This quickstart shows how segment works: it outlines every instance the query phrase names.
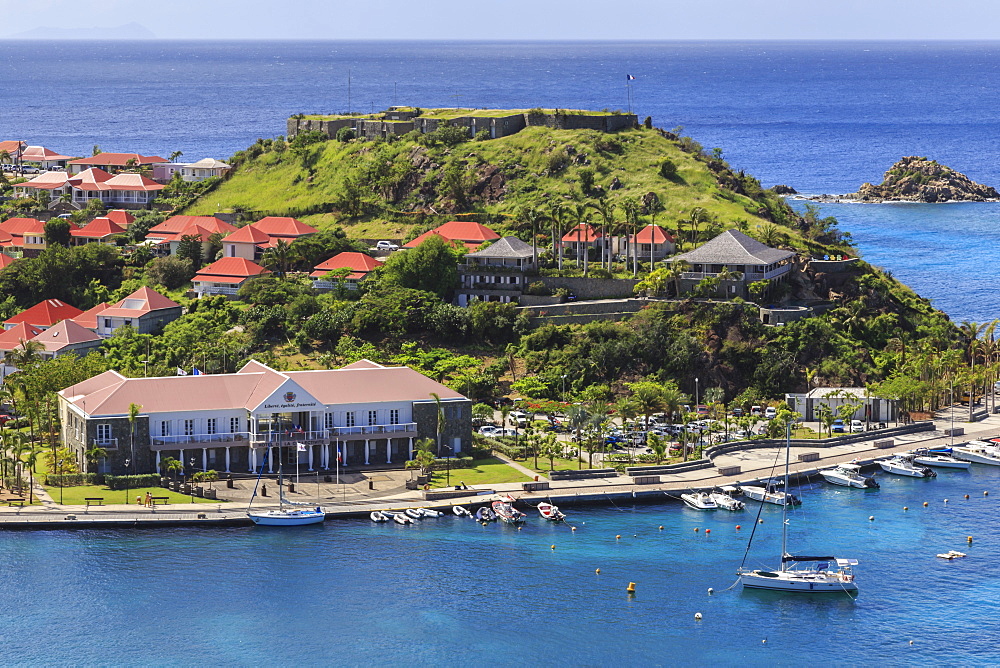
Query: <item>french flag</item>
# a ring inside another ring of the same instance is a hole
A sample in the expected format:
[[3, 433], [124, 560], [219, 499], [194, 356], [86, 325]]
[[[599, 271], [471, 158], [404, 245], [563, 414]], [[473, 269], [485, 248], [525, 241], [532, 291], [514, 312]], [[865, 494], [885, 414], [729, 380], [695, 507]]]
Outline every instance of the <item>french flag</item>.
[[627, 81], [633, 81], [637, 78], [632, 75], [628, 74], [625, 76], [627, 77]]

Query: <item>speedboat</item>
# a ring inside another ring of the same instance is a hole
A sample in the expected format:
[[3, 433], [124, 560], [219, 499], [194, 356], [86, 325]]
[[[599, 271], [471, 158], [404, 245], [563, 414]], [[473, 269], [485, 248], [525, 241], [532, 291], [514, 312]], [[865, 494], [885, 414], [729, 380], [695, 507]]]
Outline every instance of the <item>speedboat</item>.
[[751, 499], [780, 506], [793, 505], [801, 505], [801, 500], [793, 494], [779, 490], [777, 485], [769, 482], [766, 487], [741, 485], [745, 496]]
[[370, 515], [371, 520], [378, 523], [385, 522], [389, 521], [390, 518], [379, 511], [373, 511]]
[[698, 510], [714, 510], [719, 508], [718, 504], [712, 499], [710, 494], [706, 492], [697, 492], [688, 494], [681, 494], [680, 497], [688, 507]]
[[470, 511], [462, 506], [455, 505], [457, 506], [453, 506], [453, 514], [459, 517], [471, 517], [472, 515]]
[[537, 507], [542, 518], [556, 522], [561, 521], [565, 519], [565, 514], [561, 512], [557, 506], [547, 502], [540, 502]]
[[496, 514], [487, 506], [482, 506], [477, 511], [475, 515], [476, 520], [483, 523], [497, 520]]
[[878, 482], [872, 476], [864, 476], [859, 465], [851, 463], [839, 464], [835, 468], [821, 470], [820, 473], [827, 482], [838, 485], [864, 489], [865, 488], [879, 488]]
[[944, 453], [925, 450], [915, 450], [913, 461], [917, 464], [924, 466], [947, 468], [966, 469], [970, 468], [971, 462], [961, 460]]
[[730, 495], [735, 492], [735, 488], [729, 487], [724, 487], [711, 491], [710, 496], [711, 500], [715, 502], [718, 508], [731, 511], [741, 510], [745, 507], [744, 503], [734, 498]]
[[996, 466], [1000, 466], [1000, 450], [993, 444], [983, 441], [973, 440], [961, 446], [953, 448], [953, 455], [954, 457], [965, 461]]
[[266, 526], [295, 526], [322, 523], [325, 519], [325, 514], [320, 507], [314, 509], [290, 510], [274, 510], [259, 512], [247, 512], [247, 516], [257, 525]]
[[423, 512], [419, 509], [412, 508], [408, 508], [403, 512], [412, 519], [421, 519], [424, 517]]
[[510, 501], [497, 500], [492, 503], [492, 508], [497, 517], [505, 523], [514, 524], [520, 524], [524, 522], [526, 518], [525, 514], [513, 507]]
[[887, 472], [899, 475], [922, 478], [936, 477], [937, 474], [929, 468], [915, 464], [913, 455], [894, 455], [893, 457], [877, 461], [881, 468]]

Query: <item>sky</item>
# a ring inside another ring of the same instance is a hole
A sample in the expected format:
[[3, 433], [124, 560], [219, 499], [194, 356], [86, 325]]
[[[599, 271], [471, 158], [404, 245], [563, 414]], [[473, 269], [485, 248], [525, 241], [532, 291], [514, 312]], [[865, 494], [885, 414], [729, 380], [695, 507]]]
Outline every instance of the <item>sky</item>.
[[[377, 0], [373, 2], [337, 0], [163, 0], [0, 0], [0, 39], [21, 35], [58, 37], [154, 36], [161, 39], [332, 39], [339, 40], [400, 39], [531, 40], [737, 40], [760, 39], [803, 40], [828, 39], [891, 40], [988, 40], [1000, 38], [1000, 3], [995, 0], [627, 0], [621, 3], [604, 0]], [[134, 22], [142, 28], [112, 30]]]

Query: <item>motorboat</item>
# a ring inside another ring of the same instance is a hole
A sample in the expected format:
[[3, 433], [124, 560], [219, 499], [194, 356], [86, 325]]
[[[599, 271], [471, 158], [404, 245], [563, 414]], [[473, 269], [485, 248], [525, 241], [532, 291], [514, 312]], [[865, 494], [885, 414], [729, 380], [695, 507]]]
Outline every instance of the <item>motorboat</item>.
[[421, 519], [425, 516], [420, 509], [412, 508], [408, 508], [403, 512], [409, 517], [414, 520]]
[[746, 506], [743, 502], [734, 498], [731, 494], [736, 492], [736, 489], [731, 487], [723, 487], [712, 491], [709, 496], [716, 504], [718, 508], [730, 511], [736, 511], [741, 510]]
[[766, 486], [752, 486], [742, 485], [741, 488], [746, 497], [754, 500], [781, 506], [792, 505], [801, 505], [801, 500], [794, 495], [778, 489], [779, 486], [773, 482], [769, 482]]
[[476, 520], [483, 523], [494, 521], [498, 518], [497, 517], [493, 510], [487, 506], [482, 506], [477, 511], [475, 515]]
[[996, 466], [1000, 466], [1000, 450], [994, 444], [983, 441], [973, 440], [961, 446], [954, 447], [952, 453], [955, 458], [969, 462]]
[[913, 463], [914, 455], [895, 455], [887, 459], [878, 460], [878, 463], [882, 469], [889, 473], [911, 477], [923, 478], [936, 477], [937, 474], [929, 468]]
[[861, 466], [853, 463], [845, 463], [835, 466], [834, 468], [821, 470], [819, 473], [826, 481], [832, 484], [862, 489], [869, 488], [878, 488], [880, 484], [871, 476], [864, 476], [861, 471]]
[[537, 507], [542, 518], [551, 521], [558, 522], [565, 519], [565, 514], [560, 511], [558, 507], [550, 503], [542, 501], [537, 506]]
[[913, 452], [914, 456], [913, 461], [917, 464], [924, 466], [945, 468], [968, 469], [971, 467], [971, 462], [962, 460], [945, 453], [926, 450], [918, 450]]
[[696, 493], [681, 494], [680, 497], [688, 507], [698, 510], [716, 510], [720, 506], [712, 499], [710, 494], [706, 492], [694, 492]]
[[[857, 592], [858, 588], [851, 568], [858, 564], [858, 560], [823, 556], [799, 556], [790, 554], [787, 550], [788, 526], [788, 507], [792, 502], [786, 499], [782, 504], [782, 535], [780, 564], [777, 570], [744, 568], [750, 544], [736, 573], [744, 588], [811, 593]], [[787, 489], [789, 475], [791, 422], [786, 427], [786, 449], [784, 485]], [[751, 532], [750, 545], [756, 532]]]
[[431, 509], [422, 508], [418, 509], [421, 513], [423, 517], [428, 518], [435, 518], [440, 517], [443, 513]]
[[390, 518], [379, 511], [373, 511], [370, 515], [371, 520], [378, 523], [390, 521]]
[[472, 517], [472, 513], [467, 509], [465, 507], [456, 505], [457, 506], [453, 506], [453, 515], [460, 517]]
[[491, 504], [493, 512], [495, 513], [497, 518], [506, 523], [513, 524], [520, 524], [526, 521], [526, 515], [522, 512], [513, 507], [510, 501], [497, 500]]

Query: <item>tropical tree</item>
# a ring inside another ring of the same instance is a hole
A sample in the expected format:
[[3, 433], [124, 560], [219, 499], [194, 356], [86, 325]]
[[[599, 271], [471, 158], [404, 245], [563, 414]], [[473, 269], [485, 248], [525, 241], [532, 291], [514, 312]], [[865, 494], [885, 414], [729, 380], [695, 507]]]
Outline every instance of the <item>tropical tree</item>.
[[442, 434], [446, 427], [446, 421], [444, 409], [440, 396], [436, 393], [429, 393], [435, 402], [436, 416], [437, 453], [438, 458], [441, 456], [442, 439]]
[[103, 448], [96, 445], [86, 450], [86, 458], [88, 462], [96, 467], [100, 462], [107, 457], [107, 451]]
[[279, 239], [274, 246], [266, 251], [262, 258], [262, 265], [268, 268], [276, 270], [281, 277], [285, 276], [291, 263], [295, 261], [296, 252], [292, 249], [291, 245], [283, 240]]
[[639, 414], [644, 416], [644, 427], [647, 432], [649, 429], [649, 421], [651, 415], [664, 410], [665, 406], [663, 389], [655, 383], [648, 381], [631, 384], [632, 396], [636, 410]]
[[164, 472], [173, 473], [175, 484], [177, 481], [178, 474], [183, 470], [183, 464], [179, 459], [169, 456], [168, 456], [161, 460], [161, 468]]
[[[555, 469], [554, 459], [562, 454], [562, 446], [558, 442], [555, 433], [544, 434], [541, 439], [540, 450], [543, 456], [549, 459], [550, 465], [550, 471]], [[537, 470], [537, 462], [536, 467]]]
[[606, 258], [609, 271], [611, 266], [610, 257], [610, 235], [612, 234], [614, 225], [614, 216], [616, 208], [615, 204], [606, 199], [600, 199], [595, 202], [591, 202], [586, 205], [595, 210], [601, 218], [603, 222], [604, 243], [602, 243], [602, 250], [601, 261], [603, 266]]
[[659, 435], [655, 433], [648, 433], [646, 442], [648, 447], [652, 450], [656, 458], [656, 463], [658, 464], [662, 462], [665, 457], [667, 449], [667, 445]]
[[183, 155], [183, 151], [177, 150], [169, 153], [169, 162], [174, 163]]
[[134, 446], [135, 428], [135, 423], [138, 416], [142, 409], [142, 405], [134, 403], [130, 403], [128, 411], [128, 419], [130, 426], [130, 458], [134, 467], [135, 463], [135, 450]]
[[567, 416], [570, 427], [575, 433], [575, 439], [578, 445], [578, 460], [579, 464], [578, 468], [582, 468], [582, 432], [590, 420], [590, 413], [588, 409], [581, 404], [574, 404], [567, 409]]

